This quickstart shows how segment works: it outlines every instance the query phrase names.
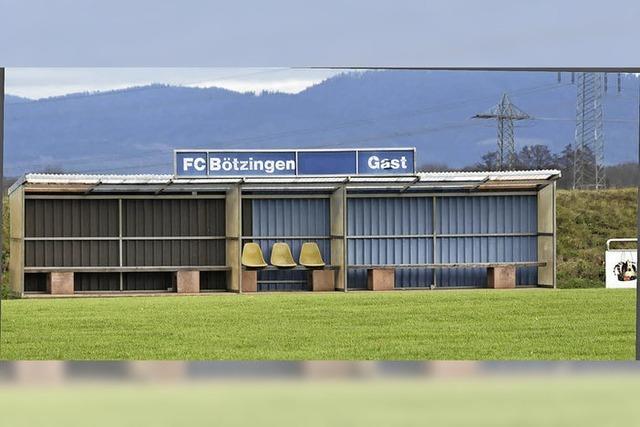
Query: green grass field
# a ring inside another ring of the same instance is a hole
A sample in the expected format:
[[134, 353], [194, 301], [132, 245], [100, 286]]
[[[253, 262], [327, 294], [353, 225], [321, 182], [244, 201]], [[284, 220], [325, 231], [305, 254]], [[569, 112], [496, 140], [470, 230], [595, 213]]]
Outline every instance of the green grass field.
[[14, 300], [2, 301], [2, 330], [0, 354], [3, 359], [220, 359], [283, 360], [345, 359], [350, 360], [385, 359], [631, 359], [634, 355], [635, 290], [552, 290], [532, 289], [528, 290], [498, 291], [493, 290], [365, 292], [318, 294], [305, 293], [249, 295], [216, 295], [192, 297], [151, 297]]
[[0, 388], [3, 425], [14, 427], [41, 425], [70, 427], [91, 425], [96, 426], [209, 426], [213, 425], [234, 426], [258, 425], [265, 427], [312, 426], [423, 426], [428, 425], [501, 427], [506, 426], [636, 426], [640, 411], [636, 397], [640, 391], [640, 379], [634, 374], [623, 377], [619, 376], [577, 378], [569, 376], [505, 377], [463, 380], [326, 382], [254, 382], [184, 385], [115, 385], [54, 387], [41, 389], [25, 388]]

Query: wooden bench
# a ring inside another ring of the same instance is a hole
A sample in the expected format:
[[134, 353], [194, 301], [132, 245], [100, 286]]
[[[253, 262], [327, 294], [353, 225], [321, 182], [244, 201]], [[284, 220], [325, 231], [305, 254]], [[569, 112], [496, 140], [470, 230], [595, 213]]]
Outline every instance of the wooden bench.
[[263, 268], [252, 268], [242, 267], [242, 292], [257, 292], [257, 287], [258, 283], [257, 276], [258, 271], [309, 271], [308, 280], [311, 287], [312, 291], [316, 292], [323, 291], [335, 291], [335, 275], [340, 266], [335, 265], [326, 265], [321, 268], [309, 268], [299, 265], [292, 268], [279, 268], [271, 265]]
[[[161, 266], [129, 267], [25, 267], [24, 273], [47, 273], [47, 293], [55, 295], [69, 295], [74, 293], [74, 273], [120, 273], [143, 272], [167, 272], [176, 274], [176, 293], [200, 293], [200, 272], [207, 271], [230, 271], [232, 267], [226, 266], [173, 266], [169, 267]], [[112, 292], [121, 292], [119, 291], [109, 291]]]
[[364, 264], [348, 265], [349, 269], [367, 269], [367, 288], [370, 290], [393, 290], [395, 287], [395, 270], [399, 268], [447, 269], [452, 268], [487, 268], [487, 287], [503, 289], [515, 287], [516, 271], [516, 267], [537, 267], [546, 266], [546, 262], [490, 262], [486, 263], [434, 263], [412, 264]]

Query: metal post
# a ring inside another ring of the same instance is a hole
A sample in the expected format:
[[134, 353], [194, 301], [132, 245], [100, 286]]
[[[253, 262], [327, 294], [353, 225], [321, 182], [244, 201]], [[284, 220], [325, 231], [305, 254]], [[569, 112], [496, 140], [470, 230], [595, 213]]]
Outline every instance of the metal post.
[[[437, 228], [438, 226], [437, 221], [437, 217], [436, 196], [432, 196], [432, 201], [432, 251], [433, 249], [432, 260], [435, 265], [438, 261], [436, 256], [437, 250]], [[433, 269], [432, 285], [431, 288], [434, 289], [438, 286], [437, 280], [437, 269]]]
[[346, 185], [343, 185], [342, 197], [343, 211], [342, 221], [343, 223], [342, 231], [343, 235], [343, 277], [343, 281], [344, 287], [343, 292], [348, 292], [348, 241], [347, 237], [348, 229], [348, 215], [347, 211], [348, 207], [347, 188]]
[[[119, 265], [122, 270], [123, 264], [123, 221], [122, 200], [120, 197], [118, 200], [118, 208], [119, 212], [118, 216], [119, 220], [118, 219], [119, 227], [119, 236], [118, 240], [119, 246]], [[119, 288], [122, 292], [124, 289], [123, 282], [124, 284], [124, 276], [123, 278], [124, 273], [120, 270], [119, 277]]]
[[[640, 360], [640, 286], [636, 286], [636, 360]], [[640, 170], [640, 79], [636, 79], [638, 84], [638, 157], [638, 162], [637, 166]], [[637, 216], [637, 227], [638, 241], [640, 241], [640, 192], [639, 190], [637, 198], [638, 211]], [[638, 259], [640, 259], [640, 247], [637, 246]], [[640, 191], [640, 183], [638, 188]]]
[[[0, 199], [0, 218], [4, 219], [3, 211], [4, 195], [4, 178], [3, 163], [4, 141], [4, 117], [5, 71], [5, 67], [0, 67], [0, 178], [2, 185], [2, 193]], [[4, 240], [3, 231], [3, 227], [0, 227], [0, 245], [3, 245]], [[0, 269], [0, 284], [2, 284], [4, 278], [3, 271], [4, 265], [2, 265]], [[2, 247], [2, 255], [5, 249]]]

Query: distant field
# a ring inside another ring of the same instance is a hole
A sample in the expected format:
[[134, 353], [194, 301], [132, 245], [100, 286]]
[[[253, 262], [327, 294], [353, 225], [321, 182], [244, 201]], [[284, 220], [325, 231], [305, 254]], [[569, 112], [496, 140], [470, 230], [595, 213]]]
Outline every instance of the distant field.
[[531, 290], [400, 291], [387, 293], [353, 292], [349, 293], [311, 294], [215, 295], [195, 297], [144, 297], [20, 300], [3, 301], [0, 357], [4, 359], [291, 359], [346, 359], [351, 360], [384, 359], [631, 359], [634, 355], [635, 292], [631, 290]]

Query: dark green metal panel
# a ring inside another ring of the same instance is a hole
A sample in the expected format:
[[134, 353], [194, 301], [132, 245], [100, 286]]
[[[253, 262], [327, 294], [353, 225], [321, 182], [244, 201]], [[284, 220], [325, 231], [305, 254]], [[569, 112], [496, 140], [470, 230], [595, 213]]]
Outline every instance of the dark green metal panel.
[[119, 249], [118, 242], [114, 240], [100, 240], [92, 241], [84, 240], [80, 241], [76, 240], [33, 241], [25, 241], [25, 267], [105, 267], [109, 266], [113, 267], [119, 265]]
[[74, 273], [74, 291], [78, 292], [85, 291], [118, 291], [120, 287], [120, 273]]
[[25, 237], [118, 237], [118, 201], [105, 199], [26, 199], [25, 204]]
[[124, 199], [123, 204], [123, 237], [166, 237], [189, 236], [225, 236], [225, 201], [221, 199]]

